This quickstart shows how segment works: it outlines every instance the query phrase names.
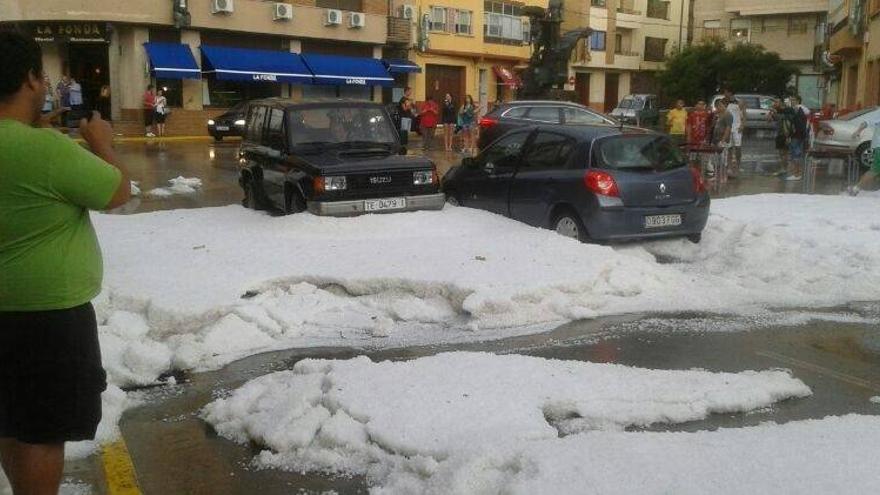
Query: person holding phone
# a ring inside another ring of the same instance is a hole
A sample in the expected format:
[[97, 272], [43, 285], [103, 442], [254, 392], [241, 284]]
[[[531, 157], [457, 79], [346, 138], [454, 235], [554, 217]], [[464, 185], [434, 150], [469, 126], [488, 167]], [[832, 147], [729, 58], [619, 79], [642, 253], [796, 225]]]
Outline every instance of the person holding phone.
[[15, 32], [0, 32], [0, 223], [0, 462], [16, 493], [58, 493], [63, 471], [65, 442], [93, 439], [101, 416], [101, 392], [106, 388], [106, 377], [101, 361], [96, 318], [91, 300], [102, 290], [102, 256], [95, 230], [90, 221], [89, 210], [108, 210], [125, 204], [130, 197], [130, 179], [126, 167], [117, 159], [112, 146], [112, 127], [95, 112], [79, 122], [81, 135], [89, 146], [88, 150], [55, 130], [39, 127], [45, 96], [41, 47], [33, 40]]

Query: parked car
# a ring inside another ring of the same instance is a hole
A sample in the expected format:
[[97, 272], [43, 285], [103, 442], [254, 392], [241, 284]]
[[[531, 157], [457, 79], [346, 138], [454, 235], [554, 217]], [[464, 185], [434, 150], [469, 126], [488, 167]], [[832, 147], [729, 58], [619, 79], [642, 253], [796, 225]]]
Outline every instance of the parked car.
[[659, 106], [656, 95], [646, 94], [632, 94], [624, 97], [610, 115], [624, 123], [639, 126], [655, 126], [659, 125]]
[[[746, 121], [745, 128], [750, 129], [775, 130], [776, 123], [768, 119], [772, 109], [774, 98], [773, 96], [754, 94], [735, 94], [734, 97], [740, 104], [745, 114]], [[724, 95], [715, 95], [712, 99], [710, 108], [714, 109], [716, 101], [724, 98]]]
[[450, 170], [444, 178], [443, 187], [451, 204], [481, 209], [504, 215], [531, 225], [552, 229], [563, 235], [585, 241], [616, 241], [677, 236], [685, 236], [694, 242], [699, 242], [709, 214], [710, 199], [700, 172], [688, 166], [686, 158], [666, 136], [642, 129], [605, 126], [556, 126], [525, 126], [506, 134], [473, 158], [465, 158], [462, 164]]
[[251, 102], [240, 152], [241, 169], [239, 182], [244, 192], [243, 204], [250, 208], [285, 214], [307, 211], [320, 215], [346, 216], [367, 213], [392, 212], [425, 209], [443, 209], [446, 197], [439, 191], [439, 181], [434, 163], [423, 157], [406, 155], [406, 149], [400, 145], [397, 133], [385, 108], [380, 104], [344, 101], [297, 103], [275, 98]]
[[207, 121], [208, 132], [216, 141], [220, 141], [227, 136], [243, 136], [248, 108], [248, 101], [242, 101], [235, 105], [225, 113]]
[[516, 128], [538, 124], [596, 124], [619, 125], [616, 121], [583, 105], [575, 103], [562, 101], [516, 101], [500, 104], [479, 120], [480, 133], [478, 143], [479, 149], [483, 149], [499, 137]]
[[[849, 113], [835, 120], [820, 121], [818, 129], [813, 142], [813, 148], [822, 151], [834, 151], [846, 154], [851, 152], [863, 168], [870, 168], [873, 160], [873, 150], [871, 146], [871, 141], [873, 132], [872, 125], [880, 120], [880, 107], [870, 107], [855, 112]], [[864, 122], [869, 125], [856, 135], [854, 134]]]

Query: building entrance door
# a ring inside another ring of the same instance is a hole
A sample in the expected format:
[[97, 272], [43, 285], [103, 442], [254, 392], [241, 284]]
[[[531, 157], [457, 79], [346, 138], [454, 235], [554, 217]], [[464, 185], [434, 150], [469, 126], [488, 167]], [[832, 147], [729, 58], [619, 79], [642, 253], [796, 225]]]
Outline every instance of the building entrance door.
[[488, 69], [479, 69], [479, 94], [478, 98], [479, 112], [480, 115], [485, 115], [488, 111]]
[[575, 90], [578, 96], [578, 102], [586, 106], [590, 105], [590, 73], [582, 73], [578, 72], [575, 77]]
[[619, 84], [619, 74], [613, 73], [607, 73], [605, 76], [605, 91], [604, 112], [607, 113], [611, 112], [617, 105], [619, 101], [619, 96], [618, 92]]
[[[67, 73], [78, 81], [83, 90], [84, 108], [89, 111], [96, 108], [101, 87], [109, 84], [109, 64], [108, 45], [104, 43], [68, 43]], [[110, 89], [115, 90], [120, 91], [119, 87]]]
[[425, 71], [425, 79], [426, 83], [425, 92], [425, 97], [432, 96], [438, 102], [442, 101], [446, 93], [451, 94], [456, 105], [462, 105], [465, 95], [465, 72], [463, 67], [427, 64]]

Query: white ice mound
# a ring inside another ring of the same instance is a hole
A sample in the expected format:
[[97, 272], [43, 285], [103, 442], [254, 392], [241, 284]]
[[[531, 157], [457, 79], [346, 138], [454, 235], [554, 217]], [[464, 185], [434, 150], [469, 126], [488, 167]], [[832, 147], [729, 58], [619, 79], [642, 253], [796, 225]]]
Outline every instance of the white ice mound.
[[469, 452], [555, 438], [562, 434], [601, 430], [619, 431], [628, 426], [644, 426], [659, 422], [676, 423], [702, 419], [713, 413], [742, 412], [767, 407], [780, 400], [811, 395], [810, 388], [784, 370], [717, 373], [699, 370], [672, 371], [640, 369], [618, 365], [552, 360], [525, 356], [457, 352], [401, 362], [373, 362], [364, 357], [348, 360], [303, 360], [293, 370], [262, 376], [207, 406], [202, 415], [221, 435], [239, 442], [254, 442], [268, 449], [259, 457], [262, 463], [292, 469], [369, 474], [380, 465], [387, 469], [406, 458], [435, 463]]
[[203, 186], [200, 178], [188, 178], [179, 176], [168, 181], [170, 185], [167, 187], [159, 188], [155, 188], [145, 193], [149, 196], [158, 197], [166, 197], [174, 195], [189, 194], [194, 193]]

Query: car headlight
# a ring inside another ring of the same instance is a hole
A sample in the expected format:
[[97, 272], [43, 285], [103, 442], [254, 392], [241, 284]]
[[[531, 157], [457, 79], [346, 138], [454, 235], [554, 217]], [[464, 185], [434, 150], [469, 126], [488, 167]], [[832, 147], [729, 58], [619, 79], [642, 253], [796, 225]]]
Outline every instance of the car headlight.
[[233, 123], [237, 126], [244, 126], [246, 122], [244, 119], [238, 119], [240, 120], [237, 120]]
[[413, 174], [413, 185], [424, 185], [433, 184], [435, 179], [433, 170], [428, 170], [426, 171], [415, 171]]
[[314, 181], [314, 187], [316, 192], [335, 191], [339, 191], [347, 189], [347, 181], [345, 176], [329, 176], [325, 177], [317, 177]]
[[215, 121], [213, 119], [209, 119], [207, 122], [208, 125], [211, 126], [215, 125]]

